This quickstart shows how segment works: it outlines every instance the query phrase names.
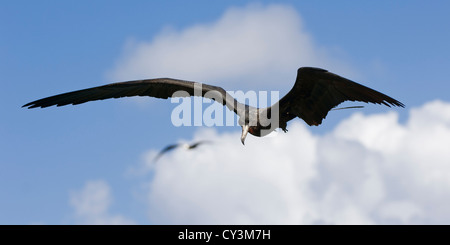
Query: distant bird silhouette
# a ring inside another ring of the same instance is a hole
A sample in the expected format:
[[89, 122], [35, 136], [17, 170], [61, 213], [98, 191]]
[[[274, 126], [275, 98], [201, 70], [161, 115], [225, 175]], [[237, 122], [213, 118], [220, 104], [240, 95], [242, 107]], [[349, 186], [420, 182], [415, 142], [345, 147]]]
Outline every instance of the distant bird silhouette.
[[[402, 103], [386, 95], [320, 68], [304, 67], [298, 69], [296, 81], [292, 89], [280, 100], [272, 106], [264, 108], [258, 108], [240, 103], [220, 87], [200, 83], [167, 78], [150, 79], [115, 83], [76, 91], [53, 96], [31, 102], [23, 106], [28, 108], [47, 107], [54, 105], [61, 106], [69, 104], [76, 105], [90, 101], [133, 96], [148, 96], [166, 99], [170, 97], [202, 96], [219, 102], [238, 115], [239, 119], [238, 123], [242, 127], [241, 142], [244, 144], [247, 133], [260, 137], [268, 134], [277, 128], [281, 128], [286, 133], [287, 122], [297, 117], [301, 118], [310, 126], [320, 125], [330, 110], [345, 101], [358, 101], [377, 104], [383, 104], [389, 107], [394, 106], [405, 107]], [[184, 91], [184, 93], [174, 93], [178, 91]], [[277, 121], [271, 120], [278, 117]]]
[[156, 162], [160, 157], [168, 152], [181, 147], [187, 150], [195, 149], [196, 148], [200, 145], [205, 144], [210, 144], [213, 142], [209, 141], [199, 141], [197, 142], [192, 144], [182, 143], [169, 145], [162, 149], [154, 159], [154, 162]]

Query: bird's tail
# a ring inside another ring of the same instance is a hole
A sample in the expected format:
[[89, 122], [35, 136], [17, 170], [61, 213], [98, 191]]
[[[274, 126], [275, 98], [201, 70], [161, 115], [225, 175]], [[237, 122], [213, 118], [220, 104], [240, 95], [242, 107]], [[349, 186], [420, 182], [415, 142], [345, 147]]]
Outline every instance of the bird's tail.
[[337, 110], [348, 109], [363, 108], [365, 107], [363, 106], [350, 106], [348, 107], [334, 108], [331, 110]]

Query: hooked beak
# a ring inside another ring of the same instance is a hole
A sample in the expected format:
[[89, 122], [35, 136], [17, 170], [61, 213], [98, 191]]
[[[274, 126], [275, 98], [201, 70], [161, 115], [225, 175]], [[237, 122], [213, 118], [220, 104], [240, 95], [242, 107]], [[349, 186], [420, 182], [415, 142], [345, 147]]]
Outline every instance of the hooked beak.
[[242, 127], [241, 141], [244, 146], [246, 144], [244, 143], [247, 135], [248, 134], [249, 126], [250, 125], [245, 125], [243, 126]]

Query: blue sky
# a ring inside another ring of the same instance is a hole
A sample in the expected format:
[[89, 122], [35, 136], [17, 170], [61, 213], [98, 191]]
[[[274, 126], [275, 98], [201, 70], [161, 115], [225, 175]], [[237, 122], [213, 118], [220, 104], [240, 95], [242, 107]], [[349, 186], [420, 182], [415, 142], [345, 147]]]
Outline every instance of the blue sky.
[[[450, 164], [442, 145], [449, 142], [449, 95], [450, 39], [447, 1], [377, 1], [250, 1], [97, 1], [1, 1], [0, 6], [0, 80], [3, 88], [0, 92], [0, 150], [0, 224], [41, 224], [130, 223], [144, 224], [181, 223], [347, 223], [449, 223], [450, 209], [444, 207], [436, 208], [436, 214], [423, 211], [432, 207], [425, 199], [440, 201], [450, 199], [450, 184], [441, 179]], [[301, 66], [319, 66], [362, 83], [396, 98], [406, 105], [405, 109], [370, 106], [357, 111], [341, 111], [330, 114], [321, 127], [309, 128], [300, 120], [291, 125], [293, 132], [268, 141], [252, 138], [244, 148], [239, 140], [240, 127], [174, 127], [170, 120], [172, 110], [176, 105], [164, 100], [148, 99], [132, 99], [110, 100], [66, 107], [28, 110], [20, 107], [33, 100], [56, 94], [118, 81], [165, 76], [218, 84], [226, 89], [279, 90], [281, 97], [293, 85], [296, 69]], [[307, 138], [321, 146], [310, 151], [323, 151], [318, 156], [311, 156], [309, 174], [298, 178], [311, 189], [299, 193], [295, 183], [281, 183], [284, 173], [302, 165], [282, 147], [283, 140], [293, 147], [297, 146], [296, 136], [300, 145], [308, 145]], [[355, 177], [354, 182], [344, 183], [347, 178], [333, 175], [333, 159], [342, 159], [342, 170], [365, 165], [359, 174], [373, 173], [373, 183], [380, 183], [379, 196], [362, 197], [350, 186], [364, 183]], [[283, 157], [266, 156], [263, 164], [267, 170], [280, 171], [279, 175], [254, 175], [254, 165], [247, 166], [244, 160], [234, 167], [212, 159], [219, 156], [227, 158], [226, 150], [246, 159], [248, 153], [260, 154], [269, 145]], [[160, 149], [169, 144], [206, 137], [226, 142], [194, 152], [177, 151], [154, 167], [149, 159]], [[226, 191], [227, 182], [263, 186], [278, 194], [291, 188], [278, 203], [264, 207], [257, 206], [258, 201], [265, 201], [262, 188], [252, 194], [241, 191]], [[214, 216], [220, 206], [205, 197], [211, 194], [206, 185], [224, 191], [223, 202], [231, 204], [221, 208], [228, 217]], [[410, 189], [392, 179], [410, 181], [425, 193], [422, 200], [413, 198]], [[436, 164], [428, 176], [430, 181], [420, 183], [420, 172], [427, 159], [433, 159]], [[273, 214], [258, 220], [257, 213], [279, 208], [296, 206], [283, 215]], [[408, 151], [418, 151], [415, 161], [402, 158]], [[391, 142], [406, 142], [417, 142], [403, 149]], [[323, 209], [306, 212], [312, 204], [318, 204]], [[216, 165], [202, 165], [209, 155]], [[302, 201], [290, 199], [300, 193], [307, 197]], [[386, 138], [378, 138], [367, 132], [378, 132], [379, 137], [390, 131]], [[361, 157], [349, 158], [343, 152], [354, 152]], [[396, 209], [411, 210], [408, 214], [397, 215]], [[348, 201], [331, 198], [335, 195], [349, 197]], [[197, 164], [188, 168], [181, 161]], [[324, 196], [308, 196], [315, 191]], [[183, 191], [175, 182], [190, 189]], [[232, 205], [243, 198], [243, 205]], [[375, 126], [391, 125], [383, 130]], [[411, 161], [415, 167], [401, 164]], [[370, 119], [381, 123], [372, 126]], [[441, 144], [431, 147], [433, 141]], [[287, 167], [271, 169], [278, 165]]]

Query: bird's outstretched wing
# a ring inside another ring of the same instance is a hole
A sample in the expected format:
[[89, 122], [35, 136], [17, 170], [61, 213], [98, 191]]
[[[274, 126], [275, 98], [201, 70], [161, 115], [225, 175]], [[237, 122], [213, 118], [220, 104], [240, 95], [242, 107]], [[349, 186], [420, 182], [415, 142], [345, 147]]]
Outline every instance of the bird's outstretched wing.
[[157, 156], [154, 158], [154, 162], [156, 162], [161, 156], [170, 151], [183, 145], [184, 144], [172, 144], [167, 146], [159, 152]]
[[322, 121], [330, 110], [344, 101], [359, 101], [368, 103], [381, 104], [388, 106], [397, 106], [404, 107], [404, 104], [386, 95], [367, 87], [322, 69], [309, 67], [303, 67], [298, 70], [296, 82], [294, 86], [289, 93], [282, 98], [279, 102], [280, 123], [284, 123], [296, 117], [302, 118], [308, 125], [320, 125]]
[[[215, 100], [227, 106], [231, 110], [237, 113], [237, 110], [245, 107], [238, 102], [222, 88], [215, 86], [194, 82], [168, 78], [160, 78], [158, 79], [151, 79], [114, 83], [96, 87], [75, 91], [61, 94], [41, 99], [26, 104], [22, 107], [35, 108], [39, 107], [43, 108], [55, 105], [62, 106], [70, 104], [75, 105], [91, 101], [102, 100], [112, 98], [116, 98], [136, 96], [147, 96], [165, 99], [173, 97], [201, 96]], [[219, 96], [222, 101], [218, 101]]]
[[193, 149], [199, 146], [199, 145], [206, 144], [211, 144], [212, 142], [213, 141], [204, 140], [203, 141], [199, 141], [190, 145], [189, 148], [189, 149]]

